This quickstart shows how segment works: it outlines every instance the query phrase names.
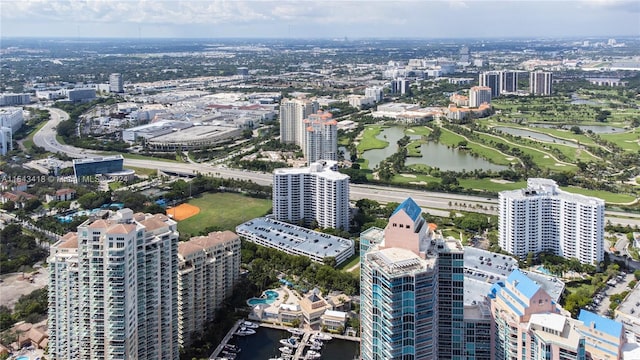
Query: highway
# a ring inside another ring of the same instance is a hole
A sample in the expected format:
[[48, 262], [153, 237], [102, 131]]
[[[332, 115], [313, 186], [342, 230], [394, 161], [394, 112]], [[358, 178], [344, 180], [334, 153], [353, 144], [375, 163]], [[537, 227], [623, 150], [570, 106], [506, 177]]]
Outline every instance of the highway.
[[[447, 216], [449, 210], [466, 210], [497, 215], [498, 199], [457, 194], [442, 193], [366, 184], [350, 184], [350, 200], [355, 201], [365, 198], [383, 203], [392, 202], [402, 202], [408, 197], [412, 197], [416, 203], [434, 215]], [[272, 174], [244, 170], [226, 168], [219, 165], [215, 166], [208, 164], [181, 163], [157, 160], [124, 159], [124, 165], [170, 172], [179, 172], [187, 174], [198, 174], [252, 181], [261, 185], [272, 185]], [[44, 147], [47, 151], [64, 153], [71, 157], [80, 158], [100, 156], [99, 152], [61, 144], [57, 141], [55, 128], [59, 122], [68, 119], [68, 114], [57, 108], [48, 108], [51, 112], [51, 120], [36, 133], [33, 138], [36, 145]], [[606, 220], [614, 224], [636, 226], [640, 226], [640, 214], [606, 211]]]

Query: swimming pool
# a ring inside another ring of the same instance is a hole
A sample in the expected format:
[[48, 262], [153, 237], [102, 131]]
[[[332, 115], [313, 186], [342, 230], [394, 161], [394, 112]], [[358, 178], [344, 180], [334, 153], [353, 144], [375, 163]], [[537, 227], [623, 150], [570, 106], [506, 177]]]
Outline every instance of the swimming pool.
[[547, 275], [551, 275], [551, 272], [543, 267], [544, 266], [539, 266], [535, 269], [540, 272]]
[[28, 356], [20, 356], [15, 359], [17, 360], [30, 360], [30, 357]]
[[263, 293], [263, 297], [257, 298], [255, 297], [248, 300], [247, 299], [247, 304], [251, 306], [254, 306], [260, 304], [271, 304], [277, 299], [279, 295], [277, 291], [272, 290], [268, 290]]

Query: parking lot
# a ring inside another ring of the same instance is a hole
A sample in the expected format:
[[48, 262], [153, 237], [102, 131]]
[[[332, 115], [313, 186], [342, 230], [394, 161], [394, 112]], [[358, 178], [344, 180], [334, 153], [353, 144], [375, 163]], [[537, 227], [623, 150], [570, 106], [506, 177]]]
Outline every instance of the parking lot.
[[[634, 274], [626, 274], [624, 275], [619, 275], [615, 278], [615, 285], [608, 285], [601, 291], [595, 294], [594, 297], [593, 304], [588, 306], [587, 309], [588, 310], [596, 312], [606, 317], [609, 311], [610, 301], [609, 297], [614, 294], [622, 293], [623, 291], [628, 290], [628, 285], [634, 278]], [[613, 284], [612, 280], [609, 281]]]

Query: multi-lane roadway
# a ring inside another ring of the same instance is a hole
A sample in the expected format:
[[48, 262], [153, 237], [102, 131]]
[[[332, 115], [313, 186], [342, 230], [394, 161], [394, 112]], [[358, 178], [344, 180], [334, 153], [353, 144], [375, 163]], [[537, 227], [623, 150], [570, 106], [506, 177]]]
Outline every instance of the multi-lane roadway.
[[[497, 214], [498, 199], [456, 194], [442, 193], [383, 186], [363, 184], [350, 184], [350, 200], [355, 201], [367, 198], [381, 203], [394, 202], [401, 202], [411, 196], [419, 205], [435, 215], [447, 216], [449, 210], [458, 210], [462, 209], [490, 214]], [[157, 169], [161, 171], [208, 175], [252, 181], [261, 185], [272, 185], [272, 174], [227, 168], [208, 164], [181, 163], [146, 159], [124, 159], [125, 166], [152, 169]], [[96, 156], [101, 154], [94, 151], [61, 144], [57, 141], [55, 128], [59, 122], [68, 119], [68, 114], [58, 108], [48, 108], [51, 112], [51, 120], [36, 133], [33, 139], [35, 144], [42, 147], [51, 152], [62, 152], [71, 157], [80, 158]], [[606, 211], [606, 220], [614, 224], [627, 225], [640, 225], [640, 214]]]

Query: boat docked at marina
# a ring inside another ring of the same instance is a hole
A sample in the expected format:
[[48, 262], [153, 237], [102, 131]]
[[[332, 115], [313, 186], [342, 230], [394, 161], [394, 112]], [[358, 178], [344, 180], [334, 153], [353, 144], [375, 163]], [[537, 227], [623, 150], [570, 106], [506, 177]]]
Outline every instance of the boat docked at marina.
[[311, 339], [316, 340], [328, 341], [333, 339], [332, 338], [329, 334], [318, 332], [320, 333], [314, 333], [311, 337]]
[[290, 333], [297, 336], [301, 336], [304, 335], [305, 332], [301, 329], [294, 328], [290, 328], [288, 329], [287, 329]]
[[280, 346], [279, 351], [280, 351], [284, 354], [292, 354], [293, 352], [293, 348], [285, 346], [281, 347]]
[[235, 333], [235, 335], [242, 336], [246, 336], [255, 334], [257, 332], [253, 329], [247, 328], [243, 326], [238, 330]]
[[313, 350], [309, 350], [305, 355], [304, 359], [317, 359], [321, 357], [321, 355], [320, 353]]
[[298, 347], [298, 341], [296, 337], [291, 337], [287, 339], [282, 339], [278, 342], [280, 342], [280, 344], [287, 346], [287, 347], [296, 348]]
[[240, 326], [247, 328], [253, 329], [257, 329], [259, 326], [260, 325], [249, 321], [247, 321], [245, 320], [240, 323]]

